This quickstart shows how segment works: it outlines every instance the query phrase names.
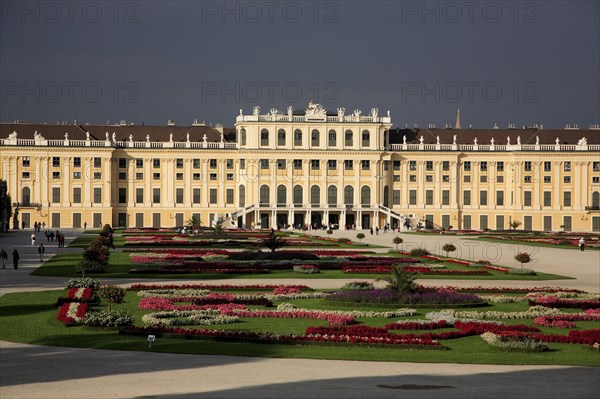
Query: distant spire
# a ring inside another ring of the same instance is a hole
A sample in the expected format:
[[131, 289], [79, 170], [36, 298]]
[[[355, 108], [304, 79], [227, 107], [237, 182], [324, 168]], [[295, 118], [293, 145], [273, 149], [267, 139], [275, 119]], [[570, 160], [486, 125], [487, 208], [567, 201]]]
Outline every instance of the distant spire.
[[455, 129], [461, 129], [460, 114], [460, 108], [458, 108], [456, 120]]

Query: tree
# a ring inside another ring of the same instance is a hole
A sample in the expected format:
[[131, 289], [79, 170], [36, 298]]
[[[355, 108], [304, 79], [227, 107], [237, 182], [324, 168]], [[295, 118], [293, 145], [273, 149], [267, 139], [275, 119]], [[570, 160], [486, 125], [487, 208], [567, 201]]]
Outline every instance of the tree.
[[198, 229], [201, 225], [201, 219], [199, 215], [198, 214], [194, 214], [188, 219], [187, 224], [191, 226], [192, 229]]
[[328, 231], [327, 229], [327, 234], [330, 235], [334, 234], [333, 233], [333, 230], [329, 229]]
[[365, 237], [366, 236], [362, 233], [358, 233], [356, 236], [357, 239], [362, 242], [362, 241]]
[[266, 247], [272, 251], [270, 252], [274, 252], [281, 247], [287, 245], [286, 241], [282, 238], [277, 236], [274, 231], [271, 231], [268, 238], [262, 240], [262, 246]]
[[414, 281], [417, 276], [417, 272], [407, 272], [404, 266], [393, 266], [390, 271], [390, 274], [386, 276], [377, 277], [376, 281], [384, 281], [388, 283], [388, 288], [402, 293], [408, 293], [416, 291], [417, 289], [416, 283]]
[[448, 243], [442, 247], [442, 250], [446, 252], [446, 256], [448, 257], [449, 256], [449, 252], [453, 252], [457, 249], [454, 244]]
[[88, 273], [99, 272], [103, 272], [105, 266], [101, 263], [95, 261], [89, 260], [84, 259], [78, 263], [75, 267], [75, 271], [82, 274], [82, 278], [85, 278], [85, 274]]
[[223, 233], [224, 231], [223, 222], [222, 220], [218, 220], [212, 228], [213, 233], [215, 237], [215, 238], [219, 238]]
[[517, 220], [513, 220], [510, 224], [510, 227], [512, 227], [514, 231], [515, 230], [522, 224], [521, 222]]
[[8, 232], [9, 222], [11, 217], [13, 213], [12, 210], [12, 206], [11, 197], [8, 193], [8, 188], [7, 183], [4, 179], [0, 179], [0, 232]]
[[123, 303], [125, 295], [125, 290], [119, 287], [110, 285], [102, 285], [98, 290], [98, 296], [102, 299], [106, 300], [108, 304], [108, 312], [111, 312], [113, 305]]
[[393, 242], [396, 246], [396, 251], [398, 250], [398, 246], [399, 244], [403, 244], [403, 239], [400, 237], [398, 236], [393, 239]]
[[523, 268], [523, 264], [531, 262], [532, 259], [531, 258], [530, 254], [525, 252], [522, 252], [515, 255], [515, 260], [521, 264], [521, 269]]

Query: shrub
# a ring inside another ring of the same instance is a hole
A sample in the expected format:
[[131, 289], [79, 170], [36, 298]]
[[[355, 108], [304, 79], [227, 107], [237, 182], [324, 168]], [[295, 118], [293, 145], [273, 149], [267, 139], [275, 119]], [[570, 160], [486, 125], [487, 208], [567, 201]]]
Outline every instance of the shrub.
[[526, 269], [509, 269], [509, 274], [520, 275], [536, 275], [536, 273], [534, 270], [524, 268]]
[[531, 257], [529, 253], [523, 252], [516, 254], [514, 259], [518, 262], [522, 263], [521, 264], [521, 268], [522, 268], [524, 263], [528, 263], [531, 261]]
[[293, 271], [298, 273], [311, 274], [315, 274], [320, 273], [320, 269], [318, 267], [310, 265], [296, 265], [298, 266], [293, 266]]
[[104, 239], [98, 239], [94, 240], [83, 252], [84, 260], [92, 261], [104, 264], [108, 263], [108, 259], [109, 253], [108, 246], [104, 245]]
[[398, 245], [403, 243], [403, 239], [400, 237], [398, 236], [393, 239], [393, 242], [396, 246], [396, 252], [398, 249]]
[[456, 246], [450, 243], [446, 243], [442, 248], [443, 251], [446, 252], [446, 256], [448, 257], [449, 256], [449, 252], [453, 252], [456, 251]]
[[96, 290], [96, 289], [100, 287], [100, 282], [97, 280], [90, 278], [75, 278], [73, 279], [67, 280], [65, 283], [65, 288], [69, 289], [70, 288], [92, 288]]
[[96, 327], [119, 327], [133, 325], [134, 323], [134, 318], [129, 312], [122, 310], [113, 313], [101, 311], [88, 313], [82, 322], [87, 326]]
[[424, 248], [415, 248], [410, 251], [410, 255], [413, 256], [423, 256], [430, 255], [430, 252]]
[[333, 230], [329, 229], [328, 231], [327, 229], [327, 234], [330, 235], [334, 234], [333, 233]]
[[390, 274], [386, 276], [378, 277], [375, 281], [387, 281], [389, 289], [402, 293], [408, 293], [416, 291], [417, 287], [416, 283], [413, 281], [417, 278], [417, 273], [413, 272], [408, 272], [404, 266], [393, 266], [390, 270]]
[[125, 295], [125, 290], [119, 287], [110, 285], [103, 285], [98, 289], [97, 294], [100, 298], [106, 300], [108, 304], [108, 311], [111, 312], [113, 305], [123, 303]]
[[478, 265], [480, 265], [491, 266], [491, 262], [487, 260], [479, 260], [475, 263]]
[[262, 240], [261, 245], [268, 248], [271, 252], [275, 252], [278, 249], [288, 244], [286, 242], [283, 238], [276, 236], [275, 231], [271, 231], [268, 238]]
[[373, 283], [372, 282], [364, 281], [353, 281], [347, 283], [342, 286], [342, 289], [351, 290], [372, 290], [375, 288]]
[[363, 233], [358, 233], [356, 236], [356, 238], [362, 242], [362, 241], [365, 237], [365, 234]]
[[[105, 271], [105, 265], [99, 262], [91, 260], [86, 260], [84, 259], [78, 263], [75, 267], [75, 271], [82, 274], [82, 279], [85, 279], [85, 273], [101, 273]], [[86, 287], [77, 287], [80, 288], [88, 288]]]

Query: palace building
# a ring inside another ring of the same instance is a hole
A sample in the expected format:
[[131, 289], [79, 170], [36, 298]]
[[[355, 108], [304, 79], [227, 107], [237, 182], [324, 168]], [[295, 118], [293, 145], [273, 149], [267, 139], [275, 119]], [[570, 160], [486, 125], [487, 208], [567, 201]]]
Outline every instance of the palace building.
[[263, 114], [258, 106], [249, 115], [240, 110], [234, 128], [208, 127], [201, 123], [178, 127], [171, 121], [165, 126], [142, 126], [125, 123], [103, 125], [4, 123], [0, 125], [0, 177], [8, 182], [8, 190], [18, 214], [19, 226], [31, 227], [37, 221], [53, 228], [99, 227], [105, 224], [130, 227], [181, 227], [195, 214], [206, 227], [221, 219], [236, 226], [254, 228], [319, 226], [369, 228], [389, 226], [479, 230], [509, 229], [512, 221], [520, 221], [523, 230], [600, 232], [600, 128], [596, 125], [584, 130], [572, 125], [562, 129], [545, 129], [540, 126], [481, 129], [461, 128], [459, 118], [455, 127], [401, 129], [393, 128], [391, 114], [381, 115], [377, 109], [347, 113], [342, 107], [331, 113], [318, 104], [310, 103], [306, 109], [283, 112], [273, 109]]

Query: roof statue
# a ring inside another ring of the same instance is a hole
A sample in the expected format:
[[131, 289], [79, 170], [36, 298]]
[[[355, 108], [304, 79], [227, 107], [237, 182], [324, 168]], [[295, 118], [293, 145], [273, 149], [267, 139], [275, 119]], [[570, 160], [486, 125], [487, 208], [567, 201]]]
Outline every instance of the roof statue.
[[8, 139], [11, 140], [17, 139], [17, 133], [18, 132], [14, 131], [13, 132], [9, 134]]
[[86, 131], [86, 141], [90, 141], [90, 135], [89, 131]]
[[373, 118], [377, 118], [378, 116], [378, 108], [372, 108], [371, 111], [371, 115]]
[[584, 137], [582, 138], [578, 141], [578, 145], [587, 145], [587, 139], [588, 138]]
[[510, 136], [507, 136], [507, 145], [510, 145]]
[[560, 140], [558, 136], [555, 140], [556, 145], [559, 145], [560, 144]]
[[293, 108], [292, 106], [288, 106], [287, 108], [287, 112], [288, 116], [292, 116], [293, 112]]
[[129, 136], [129, 142], [132, 143], [133, 141], [133, 136], [131, 133]]
[[345, 108], [341, 107], [343, 108], [337, 108], [337, 113], [339, 121], [342, 121], [344, 116], [345, 110]]
[[439, 145], [440, 143], [440, 138], [438, 134], [436, 137], [436, 144]]
[[146, 142], [149, 143], [150, 141], [150, 136], [148, 133], [146, 137]]
[[322, 106], [322, 105], [314, 103], [311, 100], [308, 105], [308, 107], [305, 111], [305, 115], [308, 116], [326, 116], [326, 111]]
[[387, 110], [387, 116], [389, 119], [390, 115], [390, 110]]
[[113, 132], [112, 135], [112, 140], [115, 144], [117, 140], [116, 139], [116, 132]]
[[419, 140], [421, 145], [424, 143], [424, 136], [422, 135]]
[[206, 143], [207, 141], [207, 136], [205, 133], [203, 136], [203, 142]]
[[173, 133], [170, 133], [169, 136], [169, 142], [173, 142]]
[[457, 134], [453, 135], [453, 145], [456, 145], [457, 143], [457, 135], [455, 135]]
[[66, 140], [68, 141], [69, 140], [68, 137], [68, 132], [65, 132], [65, 137], [64, 135], [65, 139]]
[[271, 108], [270, 113], [270, 114], [274, 116], [279, 114], [279, 110], [275, 108]]
[[407, 143], [406, 139], [406, 135], [403, 135], [403, 144], [406, 145]]
[[37, 132], [37, 129], [34, 133], [34, 139], [37, 140], [43, 140], [44, 138], [41, 134]]
[[490, 144], [493, 145], [494, 145], [495, 140], [493, 136], [490, 140]]
[[243, 109], [240, 108], [239, 113], [240, 116], [243, 116]]
[[105, 139], [106, 141], [110, 141], [109, 134], [108, 130], [105, 134]]
[[476, 136], [474, 139], [474, 145], [477, 145], [478, 144], [478, 140]]
[[258, 116], [260, 113], [260, 106], [256, 106], [254, 107], [253, 108], [253, 114], [254, 116]]
[[353, 111], [353, 115], [357, 120], [359, 119], [362, 112], [362, 111], [357, 109]]
[[521, 141], [520, 134], [517, 138], [517, 145], [521, 145]]
[[190, 134], [191, 133], [187, 132], [186, 136], [186, 140], [189, 144], [190, 140]]
[[539, 145], [539, 136], [536, 135], [536, 140], [535, 145]]

